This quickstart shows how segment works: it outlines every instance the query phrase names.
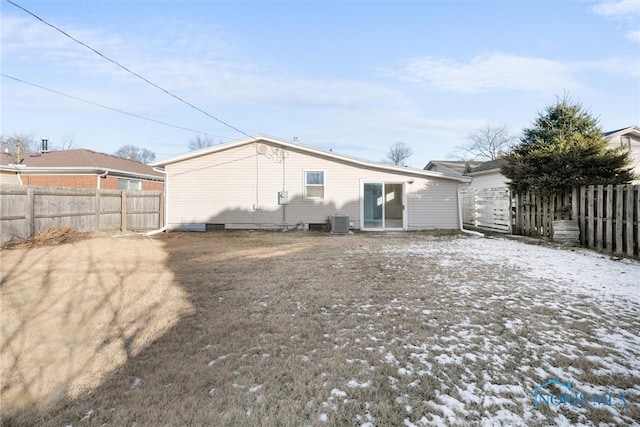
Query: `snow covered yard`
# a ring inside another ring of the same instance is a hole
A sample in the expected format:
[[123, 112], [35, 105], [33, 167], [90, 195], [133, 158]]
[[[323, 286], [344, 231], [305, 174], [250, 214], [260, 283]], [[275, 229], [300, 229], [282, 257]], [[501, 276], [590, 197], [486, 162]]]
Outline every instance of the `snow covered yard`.
[[[20, 413], [9, 420], [9, 425], [176, 425], [391, 426], [473, 425], [502, 426], [591, 425], [635, 425], [640, 417], [640, 264], [578, 249], [574, 251], [501, 239], [488, 239], [448, 233], [364, 234], [336, 237], [315, 234], [249, 233], [194, 234], [171, 233], [148, 243], [163, 242], [168, 259], [162, 264], [174, 273], [174, 284], [183, 288], [192, 309], [158, 340], [144, 348], [91, 394], [48, 408]], [[552, 379], [572, 387], [545, 386], [535, 400], [534, 389]]]

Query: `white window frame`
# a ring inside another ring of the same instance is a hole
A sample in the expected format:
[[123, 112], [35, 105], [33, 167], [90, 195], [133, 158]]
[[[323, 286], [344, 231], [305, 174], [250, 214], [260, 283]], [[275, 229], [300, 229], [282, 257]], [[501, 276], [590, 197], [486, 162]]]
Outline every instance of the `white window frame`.
[[[326, 199], [326, 174], [325, 170], [315, 169], [309, 169], [303, 171], [303, 192], [305, 200], [322, 200]], [[322, 173], [323, 184], [307, 184], [307, 173]], [[319, 187], [323, 187], [323, 197], [307, 196], [307, 186]]]
[[[125, 178], [118, 178], [118, 189], [121, 190], [141, 190], [142, 188], [142, 181], [140, 180]], [[126, 188], [119, 188], [121, 187], [121, 183], [126, 183]], [[136, 184], [134, 186], [138, 188], [132, 188], [132, 184]]]

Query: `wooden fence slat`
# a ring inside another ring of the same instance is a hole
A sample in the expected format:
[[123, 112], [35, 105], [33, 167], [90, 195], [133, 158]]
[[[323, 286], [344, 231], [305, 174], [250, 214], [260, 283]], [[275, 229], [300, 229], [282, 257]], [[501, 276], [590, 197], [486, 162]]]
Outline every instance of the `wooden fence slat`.
[[633, 186], [634, 191], [636, 200], [636, 221], [634, 225], [636, 231], [636, 235], [635, 242], [636, 242], [635, 247], [636, 254], [640, 257], [640, 186]]
[[614, 233], [613, 231], [614, 193], [614, 189], [613, 185], [608, 185], [606, 188], [607, 195], [606, 198], [606, 226], [605, 245], [606, 251], [612, 253], [613, 251], [613, 237]]
[[625, 213], [626, 245], [626, 255], [631, 256], [635, 255], [634, 254], [634, 194], [633, 187], [630, 185], [626, 185], [626, 204], [625, 202], [626, 209]]
[[587, 243], [588, 247], [594, 247], [594, 185], [589, 185], [588, 190], [588, 198], [587, 203], [589, 207], [588, 223], [587, 230]]
[[603, 185], [599, 185], [595, 188], [597, 189], [596, 200], [596, 211], [595, 209], [596, 217], [596, 250], [603, 250], [603, 214], [602, 210], [603, 204]]
[[586, 224], [587, 224], [586, 215], [587, 215], [586, 206], [586, 188], [582, 185], [579, 190], [580, 198], [579, 202], [580, 206], [579, 229], [580, 227], [580, 239], [582, 246], [586, 245], [586, 237], [588, 232]]
[[615, 220], [615, 242], [614, 253], [619, 254], [623, 254], [623, 217], [624, 185], [616, 185], [616, 197]]

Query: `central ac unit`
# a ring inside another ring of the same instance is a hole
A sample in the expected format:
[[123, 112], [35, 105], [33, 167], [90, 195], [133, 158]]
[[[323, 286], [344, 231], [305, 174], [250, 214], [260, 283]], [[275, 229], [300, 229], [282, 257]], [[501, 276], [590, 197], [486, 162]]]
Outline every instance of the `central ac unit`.
[[349, 215], [335, 214], [331, 218], [331, 234], [349, 234]]

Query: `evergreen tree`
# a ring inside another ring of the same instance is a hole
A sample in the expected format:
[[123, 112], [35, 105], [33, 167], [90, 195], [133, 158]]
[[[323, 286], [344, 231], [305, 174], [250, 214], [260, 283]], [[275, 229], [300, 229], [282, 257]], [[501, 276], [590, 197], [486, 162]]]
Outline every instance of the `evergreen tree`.
[[506, 158], [506, 162], [501, 171], [511, 182], [511, 188], [519, 192], [529, 190], [541, 195], [548, 196], [573, 187], [592, 184], [596, 185], [621, 184], [630, 182], [634, 178], [630, 164], [631, 160], [626, 149], [619, 147], [610, 149], [597, 121], [581, 105], [564, 98], [549, 106], [538, 117], [531, 128], [524, 129], [520, 142]]

